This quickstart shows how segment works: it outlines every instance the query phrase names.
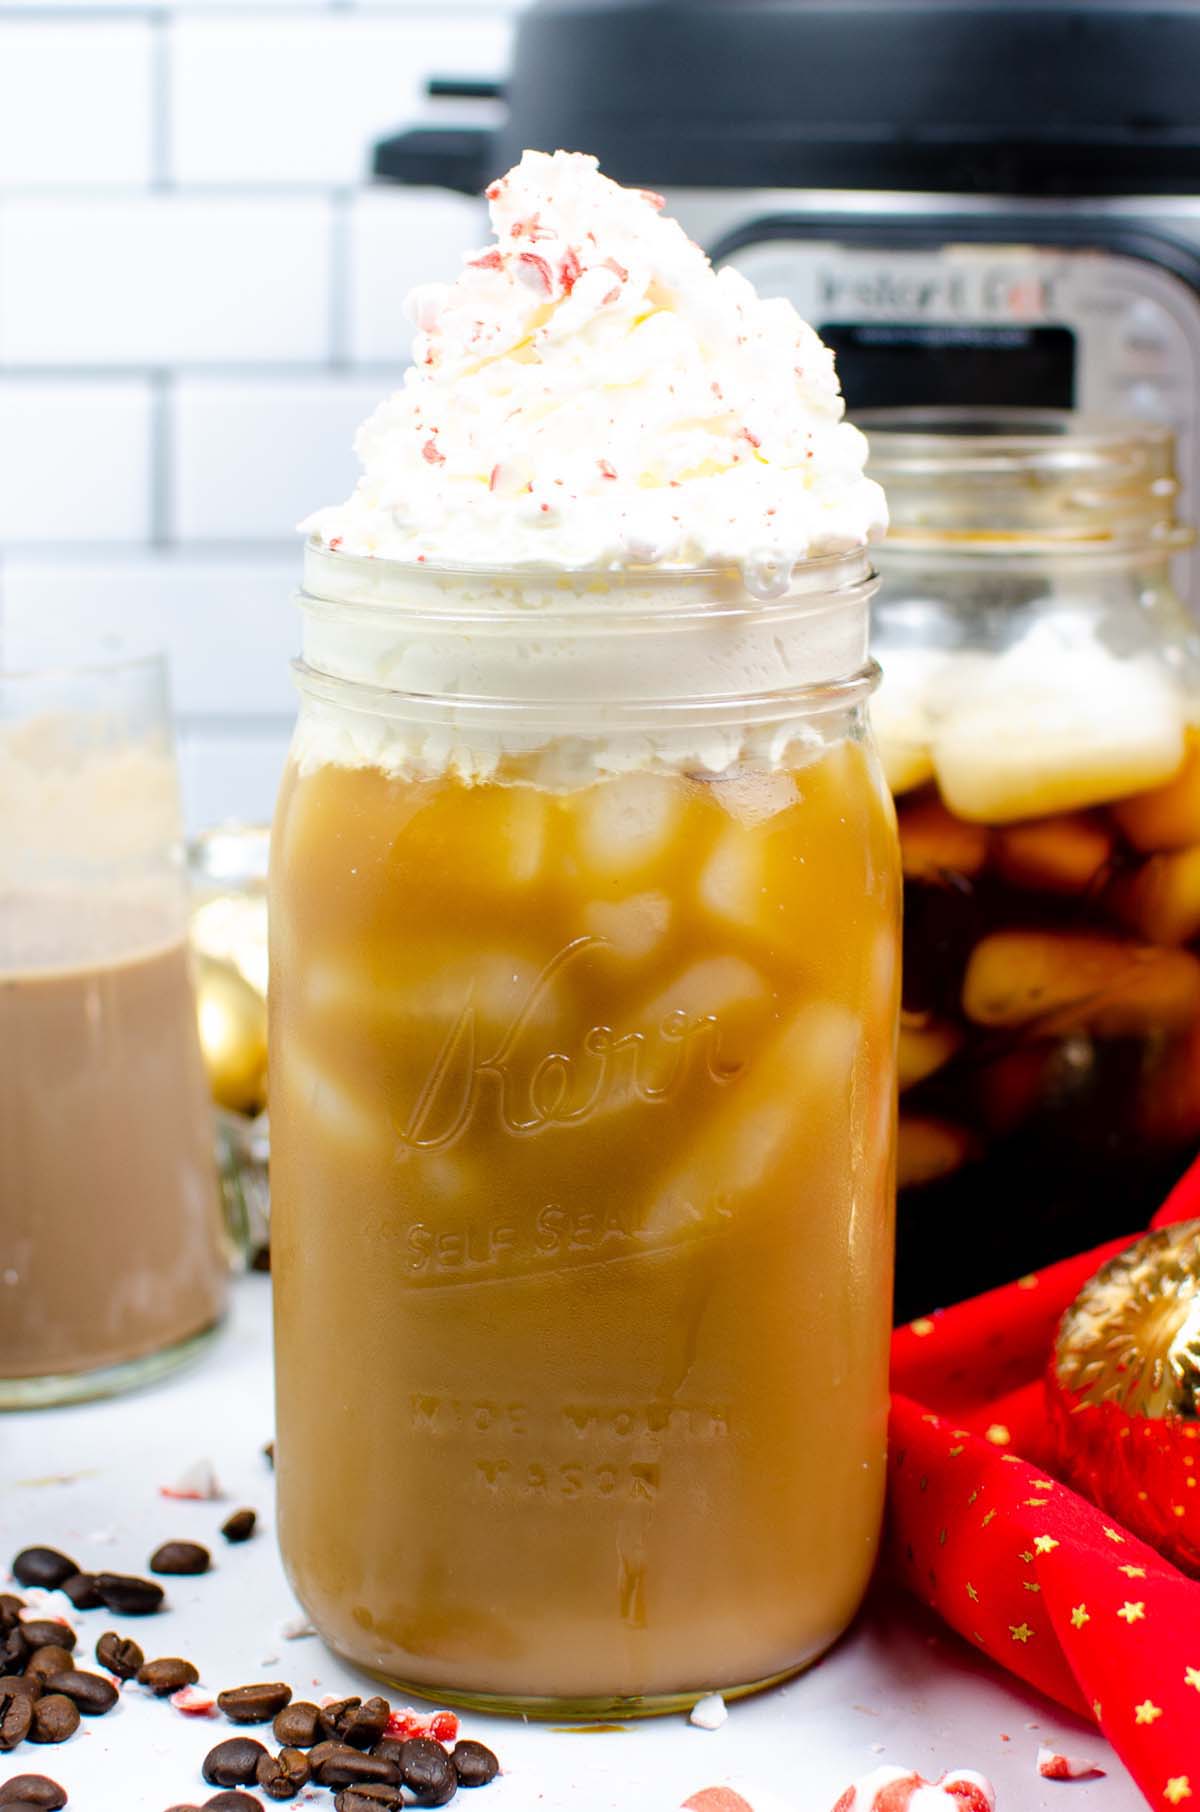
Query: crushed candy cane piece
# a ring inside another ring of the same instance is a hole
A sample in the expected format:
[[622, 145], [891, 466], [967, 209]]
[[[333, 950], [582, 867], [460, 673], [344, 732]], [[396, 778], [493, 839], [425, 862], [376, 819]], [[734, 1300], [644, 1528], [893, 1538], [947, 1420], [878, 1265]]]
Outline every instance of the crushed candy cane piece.
[[302, 1615], [284, 1622], [280, 1627], [279, 1633], [283, 1640], [292, 1641], [316, 1636], [317, 1632], [310, 1620]]
[[702, 1788], [684, 1801], [680, 1812], [792, 1812], [792, 1808], [769, 1790], [759, 1785], [738, 1781]]
[[704, 1696], [695, 1703], [689, 1715], [689, 1723], [705, 1730], [717, 1730], [727, 1721], [728, 1711], [725, 1701], [719, 1693], [712, 1693]]
[[445, 1744], [454, 1744], [459, 1733], [459, 1719], [453, 1711], [439, 1710], [431, 1714], [423, 1714], [410, 1707], [393, 1709], [384, 1733], [389, 1738], [402, 1741], [413, 1737], [424, 1736]]
[[832, 1812], [911, 1812], [939, 1812], [995, 1812], [995, 1794], [991, 1784], [980, 1774], [967, 1770], [948, 1771], [933, 1783], [914, 1771], [892, 1766], [881, 1766], [848, 1787], [835, 1804]]
[[188, 1685], [170, 1695], [170, 1704], [185, 1715], [211, 1717], [216, 1715], [216, 1701], [214, 1695], [206, 1689], [195, 1685]]
[[1043, 1743], [1037, 1751], [1037, 1772], [1043, 1779], [1061, 1781], [1104, 1776], [1107, 1771], [1103, 1768], [1082, 1758], [1071, 1757], [1054, 1750]]
[[211, 1460], [203, 1459], [186, 1468], [174, 1483], [160, 1487], [160, 1495], [172, 1499], [195, 1501], [219, 1500], [223, 1495]]

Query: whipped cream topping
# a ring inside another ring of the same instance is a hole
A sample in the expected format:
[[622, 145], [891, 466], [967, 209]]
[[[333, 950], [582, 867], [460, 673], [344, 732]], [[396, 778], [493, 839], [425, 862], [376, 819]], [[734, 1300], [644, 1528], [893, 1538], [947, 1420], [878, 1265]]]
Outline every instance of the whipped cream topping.
[[318, 511], [301, 526], [329, 549], [399, 561], [528, 568], [739, 567], [751, 591], [770, 597], [784, 591], [796, 562], [846, 550], [881, 534], [887, 522], [883, 493], [864, 473], [866, 439], [846, 420], [831, 353], [785, 299], [762, 299], [741, 273], [715, 269], [677, 223], [661, 214], [661, 197], [606, 180], [588, 155], [530, 152], [487, 191], [495, 244], [469, 257], [454, 283], [421, 285], [405, 305], [418, 331], [404, 384], [360, 429], [355, 443], [364, 473], [347, 503]]

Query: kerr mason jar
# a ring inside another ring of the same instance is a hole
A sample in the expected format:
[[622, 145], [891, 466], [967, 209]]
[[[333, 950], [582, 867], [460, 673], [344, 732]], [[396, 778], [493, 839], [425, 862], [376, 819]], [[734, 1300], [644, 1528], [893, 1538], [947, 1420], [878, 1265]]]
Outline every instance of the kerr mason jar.
[[298, 1597], [333, 1648], [387, 1680], [458, 1703], [560, 1715], [639, 1714], [764, 1684], [813, 1661], [852, 1618], [872, 1566], [882, 1502], [890, 1309], [899, 878], [892, 809], [867, 730], [869, 561], [863, 551], [810, 562], [776, 598], [751, 597], [733, 573], [562, 574], [436, 570], [307, 549], [300, 719], [275, 822], [271, 880], [273, 1268], [276, 1300], [279, 1530]]
[[900, 1041], [898, 1309], [907, 1317], [1144, 1224], [1200, 1141], [1200, 672], [1196, 630], [1172, 588], [1171, 561], [1192, 537], [1177, 521], [1172, 436], [1164, 429], [1052, 412], [939, 410], [868, 414], [873, 474], [887, 486], [893, 529], [882, 551], [873, 643], [885, 675], [872, 715], [898, 808], [905, 877], [904, 1008]]

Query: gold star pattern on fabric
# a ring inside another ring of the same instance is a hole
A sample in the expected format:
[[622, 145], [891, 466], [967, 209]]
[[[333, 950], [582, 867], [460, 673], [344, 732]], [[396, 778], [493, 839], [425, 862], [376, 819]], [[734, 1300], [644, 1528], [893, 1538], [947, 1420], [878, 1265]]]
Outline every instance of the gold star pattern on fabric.
[[1032, 1482], [1035, 1489], [1050, 1491], [1054, 1490], [1054, 1481], [1043, 1479], [1037, 1479]]
[[1125, 1537], [1110, 1526], [1104, 1525], [1102, 1532], [1106, 1537], [1116, 1543], [1124, 1544]]
[[1139, 1725], [1151, 1725], [1163, 1715], [1162, 1709], [1156, 1705], [1151, 1700], [1147, 1699], [1135, 1707], [1135, 1722]]
[[1097, 1699], [1092, 1701], [1091, 1709], [1095, 1719], [1099, 1724], [1102, 1720], [1102, 1709], [1100, 1701]]
[[928, 1318], [920, 1318], [910, 1323], [911, 1332], [918, 1337], [926, 1337], [934, 1331], [934, 1322]]
[[1129, 1625], [1145, 1619], [1145, 1608], [1144, 1601], [1131, 1602], [1127, 1601], [1116, 1613], [1118, 1617], [1124, 1619]]
[[1048, 1500], [1043, 1497], [1032, 1497], [1024, 1501], [1025, 1507], [1043, 1507]]
[[1086, 1609], [1086, 1605], [1082, 1603], [1071, 1610], [1071, 1622], [1074, 1628], [1080, 1629], [1090, 1621], [1090, 1615]]
[[1032, 1550], [1025, 1550], [1020, 1553], [1019, 1558], [1027, 1565], [1032, 1564], [1034, 1557]]
[[1037, 1582], [1027, 1581], [1022, 1582], [1025, 1590], [1035, 1593], [1040, 1593], [1042, 1587]]
[[1017, 1287], [1022, 1290], [1031, 1290], [1037, 1288], [1040, 1280], [1036, 1274], [1026, 1274], [1017, 1280]]
[[963, 1444], [953, 1446], [949, 1450], [949, 1457], [957, 1458], [965, 1451]]
[[1186, 1774], [1168, 1779], [1162, 1796], [1173, 1805], [1178, 1805], [1184, 1800], [1192, 1796], [1189, 1778]]
[[1047, 1534], [1035, 1538], [1034, 1547], [1037, 1553], [1045, 1554], [1050, 1552], [1059, 1546], [1058, 1540]]
[[966, 1591], [968, 1596], [972, 1602], [979, 1602], [979, 1593], [969, 1580], [966, 1584]]
[[985, 1432], [985, 1439], [992, 1444], [999, 1446], [1008, 1446], [1011, 1441], [1011, 1433], [1007, 1426], [999, 1423], [992, 1423]]
[[994, 1508], [987, 1512], [982, 1522], [981, 1527], [986, 1528], [995, 1517], [997, 1513]]
[[1129, 1578], [1146, 1578], [1146, 1573], [1145, 1568], [1132, 1565], [1122, 1565], [1117, 1570]]
[[1027, 1643], [1034, 1635], [1034, 1631], [1025, 1621], [1016, 1626], [1009, 1626], [1012, 1639], [1023, 1644]]
[[1185, 1671], [1185, 1684], [1190, 1686], [1200, 1692], [1200, 1668], [1193, 1667], [1189, 1666]]

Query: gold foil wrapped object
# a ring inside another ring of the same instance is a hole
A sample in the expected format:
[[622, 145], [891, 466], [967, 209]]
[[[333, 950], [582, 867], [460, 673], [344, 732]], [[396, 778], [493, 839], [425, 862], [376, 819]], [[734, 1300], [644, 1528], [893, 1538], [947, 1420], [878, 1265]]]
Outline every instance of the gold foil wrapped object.
[[197, 1006], [201, 1045], [213, 1097], [220, 1106], [248, 1115], [256, 1115], [265, 1106], [267, 1073], [267, 1017], [265, 1000], [231, 963], [197, 953]]
[[269, 833], [263, 826], [226, 826], [197, 838], [188, 851], [194, 902], [190, 934], [197, 961], [197, 1003], [202, 1047], [214, 1098], [221, 1107], [246, 1115], [258, 1115], [266, 1101], [266, 1001], [268, 973], [266, 867]]

